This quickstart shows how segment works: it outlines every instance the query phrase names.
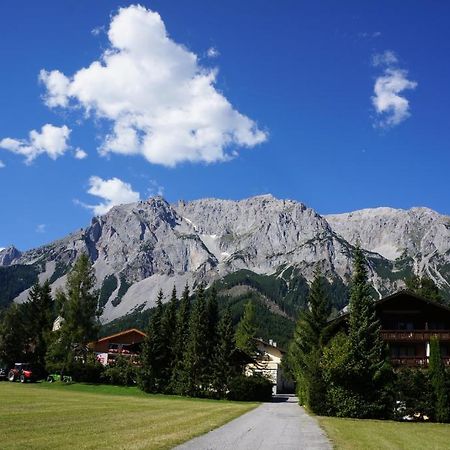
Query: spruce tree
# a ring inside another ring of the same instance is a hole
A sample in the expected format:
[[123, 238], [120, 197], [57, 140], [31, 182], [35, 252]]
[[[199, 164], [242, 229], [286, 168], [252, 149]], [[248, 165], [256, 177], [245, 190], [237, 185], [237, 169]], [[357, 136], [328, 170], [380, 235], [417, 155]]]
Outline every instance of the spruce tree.
[[163, 344], [164, 354], [160, 356], [163, 358], [161, 362], [162, 366], [161, 390], [169, 392], [170, 390], [170, 382], [173, 376], [175, 364], [176, 341], [178, 300], [175, 286], [174, 285], [172, 292], [171, 298], [164, 310], [161, 325], [161, 337]]
[[325, 285], [326, 281], [317, 270], [309, 291], [307, 308], [301, 312], [296, 326], [294, 338], [289, 349], [288, 359], [294, 370], [300, 402], [306, 405], [314, 412], [320, 414], [326, 412], [326, 390], [320, 362], [323, 354], [323, 348], [327, 341], [327, 321], [331, 311], [331, 302], [327, 294]]
[[377, 320], [374, 301], [371, 297], [364, 257], [361, 247], [357, 246], [355, 250], [354, 265], [349, 305], [349, 338], [350, 344], [349, 367], [349, 386], [355, 401], [358, 406], [351, 414], [357, 417], [376, 417], [380, 415], [384, 406], [378, 401], [384, 380], [383, 375], [386, 362], [386, 349], [381, 337], [379, 320]]
[[208, 329], [208, 342], [207, 340], [208, 347], [207, 351], [210, 359], [213, 358], [218, 340], [218, 332], [219, 314], [217, 296], [217, 292], [215, 288], [216, 287], [212, 287], [208, 294], [207, 307]]
[[250, 299], [245, 306], [244, 313], [237, 327], [235, 336], [236, 344], [237, 348], [238, 348], [249, 356], [251, 357], [255, 357], [257, 353], [257, 344], [255, 339], [256, 335], [257, 325], [255, 319], [255, 307], [252, 301]]
[[433, 300], [440, 303], [445, 303], [445, 301], [439, 289], [439, 288], [431, 278], [424, 276], [420, 277], [416, 275], [411, 276], [413, 277], [408, 278], [405, 282], [407, 289], [420, 296], [430, 300]]
[[0, 323], [0, 360], [9, 367], [13, 366], [15, 362], [26, 361], [28, 356], [29, 341], [27, 331], [23, 320], [24, 312], [24, 305], [12, 303], [6, 310], [2, 316]]
[[52, 335], [52, 342], [48, 350], [46, 359], [50, 370], [59, 369], [63, 371], [70, 369], [76, 364], [83, 365], [87, 364], [89, 351], [87, 344], [97, 339], [100, 327], [99, 318], [101, 311], [98, 306], [98, 292], [94, 289], [96, 281], [94, 271], [90, 259], [86, 254], [82, 254], [76, 261], [71, 271], [68, 275], [65, 290], [57, 291], [56, 300], [60, 315], [63, 319], [60, 330]]
[[208, 367], [210, 363], [208, 327], [208, 314], [207, 305], [205, 297], [204, 286], [201, 284], [197, 289], [190, 322], [190, 334], [185, 355], [184, 368], [185, 377], [183, 381], [182, 393], [193, 396], [206, 396], [209, 392], [210, 372]]
[[430, 341], [430, 350], [429, 373], [434, 395], [434, 411], [436, 422], [450, 422], [450, 396], [446, 384], [446, 374], [441, 354], [439, 341], [437, 337], [432, 337]]
[[161, 392], [162, 387], [161, 384], [165, 384], [163, 377], [165, 358], [165, 343], [162, 334], [163, 307], [162, 302], [163, 296], [163, 292], [159, 291], [156, 303], [156, 307], [154, 312], [149, 321], [147, 332], [147, 336], [144, 341], [141, 354], [141, 369], [138, 382], [140, 388], [146, 392]]
[[224, 398], [228, 390], [228, 387], [231, 380], [237, 373], [233, 361], [233, 357], [235, 350], [234, 332], [230, 308], [227, 306], [219, 322], [217, 332], [218, 338], [213, 359], [213, 371], [212, 384], [216, 393], [219, 398]]
[[171, 386], [172, 391], [176, 393], [183, 393], [183, 381], [185, 377], [184, 363], [187, 346], [189, 339], [189, 327], [191, 311], [191, 305], [189, 287], [187, 283], [186, 283], [180, 302], [177, 314], [176, 323], [174, 359], [174, 370], [172, 375]]
[[33, 350], [31, 360], [36, 366], [36, 369], [43, 372], [45, 368], [45, 359], [55, 317], [54, 306], [54, 302], [51, 295], [51, 290], [49, 282], [45, 281], [42, 285], [37, 282], [31, 289], [28, 296], [28, 301], [25, 303], [27, 331], [30, 338], [30, 343]]

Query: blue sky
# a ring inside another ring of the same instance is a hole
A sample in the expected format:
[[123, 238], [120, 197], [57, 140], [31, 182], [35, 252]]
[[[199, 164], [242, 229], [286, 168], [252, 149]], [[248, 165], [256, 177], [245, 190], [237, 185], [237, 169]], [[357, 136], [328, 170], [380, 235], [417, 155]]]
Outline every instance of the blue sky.
[[448, 180], [450, 164], [450, 87], [450, 3], [443, 1], [428, 2], [242, 1], [217, 2], [170, 0], [135, 3], [106, 0], [48, 1], [35, 2], [3, 2], [0, 8], [0, 60], [0, 167], [0, 248], [12, 244], [24, 250], [50, 241], [88, 224], [92, 215], [106, 211], [113, 204], [162, 192], [168, 201], [206, 197], [238, 199], [269, 192], [278, 197], [300, 200], [323, 214], [380, 206], [404, 208], [423, 205], [450, 215]]

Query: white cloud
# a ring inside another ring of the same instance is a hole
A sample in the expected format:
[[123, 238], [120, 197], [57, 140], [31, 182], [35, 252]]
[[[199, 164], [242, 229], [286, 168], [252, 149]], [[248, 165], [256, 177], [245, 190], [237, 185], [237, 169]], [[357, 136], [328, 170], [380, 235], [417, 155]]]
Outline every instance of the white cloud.
[[385, 66], [383, 73], [376, 79], [374, 87], [374, 96], [372, 96], [372, 102], [378, 117], [376, 125], [382, 127], [391, 127], [397, 125], [407, 119], [410, 115], [409, 106], [409, 102], [405, 97], [400, 95], [404, 91], [409, 89], [414, 90], [417, 86], [417, 82], [408, 79], [408, 71], [396, 67], [398, 59], [394, 52], [388, 50], [381, 54], [373, 55], [372, 62], [374, 66]]
[[111, 133], [104, 138], [101, 153], [141, 154], [151, 163], [173, 166], [185, 161], [196, 162], [207, 162], [224, 161], [233, 156], [233, 146], [252, 147], [266, 140], [268, 135], [259, 129], [254, 121], [238, 112], [216, 87], [217, 71], [200, 66], [197, 55], [175, 42], [168, 36], [165, 25], [159, 14], [140, 6], [122, 7], [112, 19], [108, 32], [110, 46], [97, 61], [92, 62], [90, 66], [79, 70], [69, 78], [57, 71], [41, 71], [41, 78], [47, 88], [46, 101], [48, 105], [66, 107], [71, 102], [85, 109], [86, 113], [111, 121]]
[[88, 155], [85, 151], [80, 148], [76, 148], [74, 151], [74, 156], [75, 158], [80, 160], [85, 159]]
[[37, 224], [36, 231], [38, 233], [45, 233], [46, 231], [46, 224], [39, 224], [38, 226]]
[[207, 51], [206, 53], [209, 58], [218, 58], [216, 57], [220, 56], [220, 52], [214, 47], [210, 47]]
[[49, 72], [41, 69], [39, 76], [39, 80], [44, 83], [47, 88], [47, 94], [44, 98], [45, 104], [50, 107], [54, 107], [58, 106], [65, 107], [68, 105], [68, 99], [67, 95], [69, 86], [69, 80], [60, 71], [56, 70]]
[[0, 168], [5, 168], [5, 163], [4, 165], [3, 161], [0, 160]]
[[382, 53], [374, 54], [372, 57], [372, 65], [376, 67], [379, 66], [385, 65], [386, 66], [390, 66], [394, 65], [398, 63], [398, 59], [395, 53], [396, 52], [394, 52], [390, 50], [386, 50], [386, 51]]
[[131, 203], [139, 201], [141, 195], [137, 192], [133, 191], [131, 185], [115, 177], [107, 180], [104, 180], [97, 176], [92, 176], [89, 180], [89, 184], [90, 186], [87, 192], [92, 195], [103, 199], [104, 201], [96, 205], [88, 205], [78, 201], [75, 202], [93, 211], [97, 215], [101, 215], [107, 213], [113, 206], [123, 204]]
[[5, 138], [0, 141], [0, 147], [25, 157], [27, 164], [31, 162], [37, 157], [42, 154], [47, 154], [50, 158], [55, 159], [64, 154], [70, 147], [68, 141], [71, 130], [66, 126], [59, 127], [49, 124], [47, 124], [42, 127], [40, 132], [33, 130], [29, 133], [28, 140], [22, 139]]

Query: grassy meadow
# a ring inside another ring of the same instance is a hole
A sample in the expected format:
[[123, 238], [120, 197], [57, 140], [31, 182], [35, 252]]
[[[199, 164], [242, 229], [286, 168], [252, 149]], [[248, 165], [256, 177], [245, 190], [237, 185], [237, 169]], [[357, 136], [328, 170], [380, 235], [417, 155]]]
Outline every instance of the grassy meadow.
[[318, 417], [319, 423], [326, 432], [337, 450], [405, 450], [450, 450], [450, 424], [424, 423], [409, 423], [389, 421], [347, 419], [328, 417]]
[[148, 395], [135, 388], [76, 384], [66, 385], [57, 383], [52, 385], [44, 383], [23, 385], [19, 383], [0, 382], [0, 448], [9, 449], [46, 449], [53, 448], [76, 449], [167, 449], [217, 427], [254, 408], [258, 404], [183, 398], [172, 396]]

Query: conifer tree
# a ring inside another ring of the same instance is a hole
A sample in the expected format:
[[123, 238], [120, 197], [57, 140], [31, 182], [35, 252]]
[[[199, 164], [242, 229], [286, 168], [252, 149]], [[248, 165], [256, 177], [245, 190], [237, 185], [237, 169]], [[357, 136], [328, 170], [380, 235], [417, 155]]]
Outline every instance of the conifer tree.
[[405, 280], [406, 286], [409, 290], [424, 298], [435, 301], [441, 303], [445, 303], [444, 299], [439, 289], [439, 288], [431, 278], [424, 276], [420, 277], [417, 275], [413, 275], [413, 276]]
[[146, 392], [160, 392], [164, 368], [163, 367], [165, 355], [164, 340], [162, 337], [162, 330], [163, 308], [162, 302], [163, 296], [163, 292], [159, 291], [156, 303], [155, 311], [149, 320], [149, 324], [147, 330], [147, 336], [144, 341], [141, 354], [141, 370], [139, 376], [139, 387]]
[[450, 398], [446, 383], [446, 374], [441, 354], [439, 341], [437, 337], [432, 337], [430, 341], [430, 350], [429, 373], [434, 395], [434, 411], [436, 422], [450, 422]]
[[213, 358], [218, 339], [218, 332], [219, 314], [217, 298], [217, 292], [214, 286], [209, 292], [207, 303], [208, 330], [208, 350], [209, 358]]
[[237, 327], [235, 337], [236, 342], [236, 346], [242, 351], [248, 355], [252, 357], [256, 356], [257, 350], [257, 345], [255, 340], [256, 336], [257, 325], [255, 319], [255, 307], [252, 301], [250, 299], [245, 306], [244, 313]]
[[23, 361], [27, 359], [28, 337], [23, 319], [24, 311], [24, 305], [14, 303], [9, 306], [1, 317], [0, 326], [0, 360], [9, 367], [13, 366], [15, 362], [22, 360]]
[[98, 293], [94, 289], [96, 281], [94, 272], [90, 259], [86, 254], [82, 254], [76, 261], [67, 279], [65, 290], [57, 291], [56, 300], [60, 315], [63, 319], [61, 327], [57, 333], [53, 333], [53, 339], [47, 353], [47, 360], [50, 370], [57, 369], [64, 371], [71, 368], [75, 362], [85, 364], [88, 359], [89, 350], [87, 344], [97, 338], [100, 327], [99, 318], [101, 311], [98, 307]]
[[33, 348], [32, 361], [41, 372], [45, 369], [45, 359], [55, 317], [54, 306], [54, 302], [51, 295], [51, 290], [49, 282], [45, 281], [42, 285], [37, 282], [31, 289], [28, 296], [28, 300], [25, 304], [27, 331], [29, 335], [31, 347]]
[[171, 388], [174, 393], [183, 393], [183, 381], [185, 378], [185, 372], [184, 367], [185, 355], [189, 338], [189, 329], [191, 310], [191, 305], [189, 287], [187, 283], [186, 283], [180, 302], [177, 314], [176, 323], [174, 358], [174, 369], [171, 382]]
[[233, 362], [233, 356], [235, 349], [234, 333], [230, 308], [228, 307], [223, 314], [218, 324], [218, 338], [213, 359], [213, 380], [212, 385], [219, 398], [223, 398], [227, 392], [229, 384], [233, 376], [237, 374]]
[[172, 292], [171, 298], [164, 310], [161, 322], [161, 339], [163, 342], [161, 361], [162, 376], [161, 379], [161, 391], [165, 391], [170, 390], [170, 381], [172, 378], [175, 365], [176, 337], [178, 301], [176, 288], [174, 285]]
[[193, 396], [205, 396], [209, 390], [209, 358], [208, 313], [204, 289], [202, 283], [197, 289], [194, 303], [190, 320], [190, 333], [185, 356], [184, 367], [185, 377], [183, 381], [183, 393]]
[[307, 308], [302, 311], [296, 326], [294, 338], [289, 349], [288, 359], [294, 370], [300, 402], [306, 405], [315, 413], [326, 413], [326, 390], [320, 363], [327, 335], [327, 321], [331, 311], [331, 302], [327, 294], [325, 286], [325, 280], [317, 270], [309, 291]]
[[349, 306], [349, 340], [350, 344], [349, 371], [350, 389], [355, 402], [359, 406], [350, 414], [359, 417], [375, 417], [381, 414], [383, 405], [379, 403], [379, 392], [384, 381], [383, 374], [386, 362], [386, 349], [381, 337], [379, 320], [377, 320], [374, 302], [370, 295], [370, 291], [363, 253], [358, 245], [355, 250], [354, 261], [354, 267]]

